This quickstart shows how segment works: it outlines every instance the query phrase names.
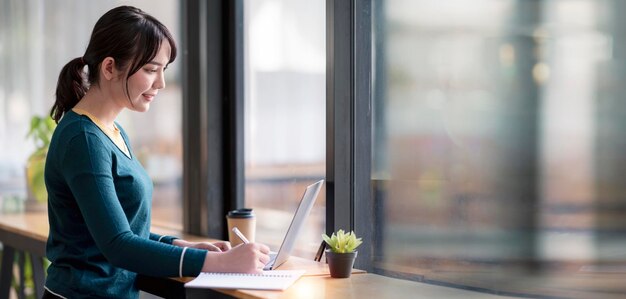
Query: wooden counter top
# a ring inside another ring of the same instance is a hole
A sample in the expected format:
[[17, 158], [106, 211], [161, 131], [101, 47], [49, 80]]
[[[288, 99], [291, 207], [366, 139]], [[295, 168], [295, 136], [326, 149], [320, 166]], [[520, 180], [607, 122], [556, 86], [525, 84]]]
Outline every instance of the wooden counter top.
[[4, 214], [0, 214], [0, 230], [18, 234], [40, 241], [46, 242], [48, 237], [49, 229], [47, 214], [47, 212], [38, 212], [34, 213], [26, 213]]

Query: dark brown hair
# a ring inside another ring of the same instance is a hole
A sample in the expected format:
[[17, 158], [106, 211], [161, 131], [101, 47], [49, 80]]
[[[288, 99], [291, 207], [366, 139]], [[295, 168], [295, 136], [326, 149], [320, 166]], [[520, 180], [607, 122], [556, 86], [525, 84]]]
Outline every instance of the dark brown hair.
[[[115, 61], [117, 68], [121, 70], [128, 69], [126, 80], [126, 93], [129, 98], [128, 85], [128, 78], [153, 59], [158, 52], [163, 41], [168, 41], [171, 48], [170, 58], [168, 64], [174, 61], [177, 54], [175, 42], [169, 30], [160, 22], [150, 15], [137, 8], [129, 6], [120, 6], [110, 10], [97, 21], [92, 32], [89, 44], [83, 56], [73, 59], [64, 66], [59, 75], [56, 92], [56, 99], [50, 113], [52, 118], [58, 123], [63, 115], [75, 106], [86, 93], [90, 85], [98, 85], [100, 63], [107, 57], [112, 57]], [[87, 79], [83, 69], [87, 66]]]

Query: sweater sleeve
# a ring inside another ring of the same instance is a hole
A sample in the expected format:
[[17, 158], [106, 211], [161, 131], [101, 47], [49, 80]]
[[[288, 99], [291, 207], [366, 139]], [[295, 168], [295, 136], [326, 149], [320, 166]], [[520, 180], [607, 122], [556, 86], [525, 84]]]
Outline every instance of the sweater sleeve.
[[75, 198], [87, 227], [98, 248], [109, 262], [114, 266], [126, 269], [137, 273], [155, 276], [197, 276], [201, 270], [207, 251], [191, 248], [183, 248], [143, 238], [133, 233], [116, 193], [112, 173], [112, 167], [113, 159], [100, 139], [93, 134], [88, 132], [74, 137], [70, 142], [63, 157], [63, 175]]
[[179, 239], [178, 237], [166, 235], [161, 235], [154, 233], [151, 232], [150, 235], [150, 240], [161, 242], [168, 244], [172, 244], [175, 239]]

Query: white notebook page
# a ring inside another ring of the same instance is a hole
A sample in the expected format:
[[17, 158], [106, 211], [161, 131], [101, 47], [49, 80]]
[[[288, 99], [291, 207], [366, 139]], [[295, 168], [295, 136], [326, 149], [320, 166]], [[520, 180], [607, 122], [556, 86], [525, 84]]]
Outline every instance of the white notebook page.
[[185, 284], [186, 288], [211, 288], [234, 289], [278, 290], [285, 290], [304, 274], [305, 270], [273, 270], [271, 271], [263, 271], [263, 274], [226, 273], [209, 273], [203, 272], [195, 279]]

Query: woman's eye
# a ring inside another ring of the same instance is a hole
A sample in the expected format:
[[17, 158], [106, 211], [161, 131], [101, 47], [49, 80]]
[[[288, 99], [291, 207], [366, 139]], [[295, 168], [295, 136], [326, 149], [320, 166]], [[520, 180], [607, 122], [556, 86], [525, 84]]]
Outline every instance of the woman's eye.
[[159, 70], [155, 69], [146, 69], [146, 71], [151, 73], [155, 73]]

